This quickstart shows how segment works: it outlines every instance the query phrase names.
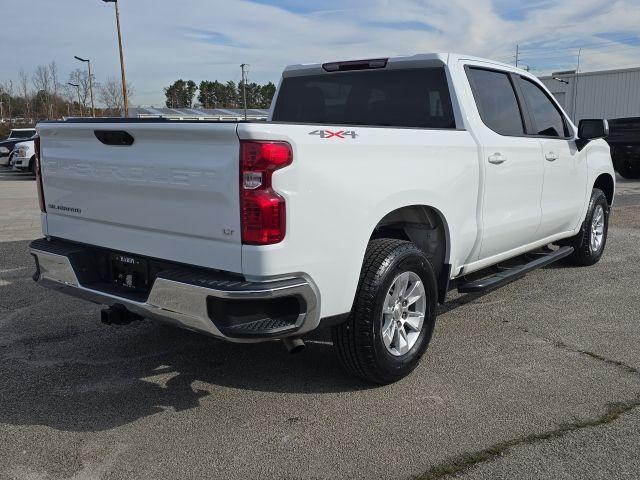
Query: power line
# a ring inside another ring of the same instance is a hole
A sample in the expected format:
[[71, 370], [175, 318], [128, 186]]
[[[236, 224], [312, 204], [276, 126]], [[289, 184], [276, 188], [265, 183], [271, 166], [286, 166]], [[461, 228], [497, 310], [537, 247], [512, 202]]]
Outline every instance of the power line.
[[576, 48], [574, 53], [569, 52], [565, 54], [555, 55], [548, 56], [543, 54], [537, 55], [527, 55], [519, 57], [521, 60], [526, 59], [559, 59], [572, 57], [576, 55], [578, 50], [583, 50], [588, 52], [592, 52], [592, 54], [604, 54], [612, 52], [616, 52], [632, 50], [636, 50], [640, 49], [640, 45], [631, 47], [609, 48], [605, 49], [585, 48]]
[[[542, 52], [555, 52], [571, 50], [575, 50], [580, 48], [584, 49], [593, 48], [599, 48], [620, 45], [618, 46], [640, 47], [640, 38], [637, 36], [632, 36], [628, 37], [624, 37], [616, 40], [604, 41], [596, 43], [576, 44], [569, 47], [548, 47], [540, 46], [528, 48], [525, 46], [520, 48], [521, 52], [531, 53], [539, 51]], [[624, 41], [638, 41], [638, 45], [630, 45]]]
[[[523, 53], [521, 48], [517, 47], [517, 59], [519, 64], [523, 60], [529, 60], [533, 59], [537, 60], [556, 59], [563, 59], [576, 56], [579, 50], [584, 50], [600, 54], [611, 52], [615, 52], [640, 49], [640, 44], [636, 46], [629, 46], [621, 45], [618, 47], [610, 47], [602, 48], [577, 46], [568, 50], [566, 53], [559, 53], [565, 49], [556, 50], [552, 49], [536, 54], [532, 52]], [[493, 57], [496, 61], [507, 62], [513, 59], [514, 55]], [[551, 53], [554, 55], [549, 55], [546, 53]]]
[[[524, 59], [540, 59], [543, 55], [545, 59], [554, 59], [571, 57], [576, 55], [579, 49], [598, 51], [598, 50], [609, 51], [630, 50], [640, 48], [640, 41], [638, 36], [622, 37], [614, 41], [605, 41], [597, 43], [576, 44], [570, 47], [560, 47], [562, 48], [540, 46], [531, 48], [524, 47], [520, 44], [516, 44], [516, 54], [518, 63]], [[514, 55], [502, 55], [493, 58], [499, 61], [506, 62], [513, 60]], [[630, 45], [624, 40], [639, 40], [638, 45]]]

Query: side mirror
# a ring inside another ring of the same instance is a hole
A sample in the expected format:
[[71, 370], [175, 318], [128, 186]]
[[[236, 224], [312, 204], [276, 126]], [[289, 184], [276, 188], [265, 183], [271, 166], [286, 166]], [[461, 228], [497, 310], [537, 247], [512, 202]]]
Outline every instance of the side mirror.
[[584, 119], [579, 121], [578, 134], [579, 139], [589, 140], [607, 137], [609, 134], [609, 127], [607, 119]]
[[608, 137], [609, 133], [609, 127], [607, 119], [584, 119], [579, 121], [578, 132], [578, 138], [576, 141], [576, 145], [579, 151], [583, 149], [589, 142], [591, 140]]

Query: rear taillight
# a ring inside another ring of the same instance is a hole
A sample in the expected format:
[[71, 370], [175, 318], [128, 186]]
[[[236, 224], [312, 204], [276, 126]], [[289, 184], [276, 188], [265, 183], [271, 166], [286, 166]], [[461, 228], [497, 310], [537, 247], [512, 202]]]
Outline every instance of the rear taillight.
[[35, 158], [35, 169], [37, 189], [40, 209], [42, 212], [46, 213], [46, 209], [44, 196], [43, 185], [41, 170], [41, 146], [40, 137], [36, 136], [34, 140]]
[[240, 141], [240, 199], [242, 243], [252, 245], [266, 245], [278, 243], [284, 239], [286, 227], [286, 207], [284, 198], [277, 194], [272, 187], [272, 172], [291, 164], [293, 158], [291, 146], [285, 142], [255, 141]]

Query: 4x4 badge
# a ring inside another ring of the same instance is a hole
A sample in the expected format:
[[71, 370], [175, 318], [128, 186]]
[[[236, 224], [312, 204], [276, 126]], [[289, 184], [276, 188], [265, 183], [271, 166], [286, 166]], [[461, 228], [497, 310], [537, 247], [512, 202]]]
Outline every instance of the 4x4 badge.
[[350, 138], [354, 139], [359, 135], [355, 131], [351, 130], [347, 131], [339, 131], [319, 130], [315, 130], [311, 132], [310, 131], [309, 135], [317, 135], [324, 139], [332, 138], [343, 139], [347, 137], [352, 137]]

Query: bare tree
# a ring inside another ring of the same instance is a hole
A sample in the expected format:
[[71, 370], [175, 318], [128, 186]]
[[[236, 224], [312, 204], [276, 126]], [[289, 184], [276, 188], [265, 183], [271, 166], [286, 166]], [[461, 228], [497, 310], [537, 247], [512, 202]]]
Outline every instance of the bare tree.
[[32, 81], [33, 85], [36, 90], [36, 99], [42, 102], [46, 118], [51, 118], [51, 95], [52, 83], [48, 66], [44, 65], [38, 65], [32, 77]]
[[26, 73], [21, 69], [18, 75], [18, 88], [19, 94], [25, 99], [26, 107], [25, 115], [30, 121], [33, 117], [31, 107], [31, 94], [30, 96], [28, 77]]
[[[121, 81], [122, 80], [112, 77], [98, 87], [100, 101], [107, 107], [110, 116], [122, 115], [124, 108], [123, 94], [121, 86]], [[133, 90], [130, 84], [127, 82], [127, 95], [129, 99], [133, 94]]]
[[79, 109], [80, 105], [77, 105], [77, 97], [76, 88], [66, 84], [61, 86], [62, 87], [61, 91], [63, 97], [67, 103], [67, 115], [71, 116], [75, 114], [76, 104]]
[[8, 80], [0, 85], [0, 102], [2, 102], [2, 116], [11, 119], [12, 117], [12, 98], [14, 95], [14, 84], [12, 80]]
[[55, 61], [49, 64], [49, 73], [51, 84], [52, 95], [51, 110], [51, 115], [54, 119], [58, 117], [57, 106], [59, 99], [59, 89], [58, 70]]
[[[70, 73], [69, 78], [69, 82], [75, 84], [79, 85], [79, 92], [80, 102], [83, 110], [87, 110], [88, 101], [90, 94], [90, 85], [88, 72], [80, 69], [76, 69]], [[94, 88], [100, 88], [100, 85], [95, 82], [95, 76], [92, 75], [93, 84]]]

